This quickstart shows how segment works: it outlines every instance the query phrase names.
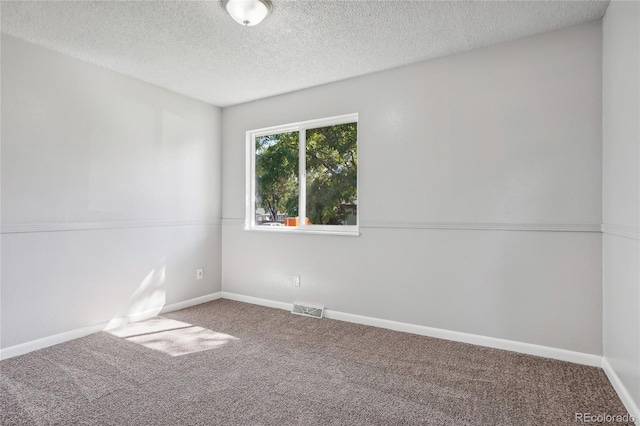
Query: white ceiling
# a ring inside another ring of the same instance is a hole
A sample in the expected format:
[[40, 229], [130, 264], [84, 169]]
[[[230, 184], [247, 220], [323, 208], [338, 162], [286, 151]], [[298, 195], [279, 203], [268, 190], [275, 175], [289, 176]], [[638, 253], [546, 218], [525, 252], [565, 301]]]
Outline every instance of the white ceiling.
[[604, 15], [609, 1], [457, 1], [453, 2], [356, 0], [346, 1], [275, 0], [272, 14], [257, 27], [241, 27], [228, 16], [219, 1], [68, 1], [19, 2], [1, 1], [2, 32], [219, 106], [227, 106], [430, 59], [597, 19]]

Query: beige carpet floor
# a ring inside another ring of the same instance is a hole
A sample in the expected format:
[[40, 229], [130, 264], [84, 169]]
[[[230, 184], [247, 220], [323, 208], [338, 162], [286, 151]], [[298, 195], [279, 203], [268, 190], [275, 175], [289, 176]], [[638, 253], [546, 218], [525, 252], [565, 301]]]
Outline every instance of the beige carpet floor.
[[575, 425], [574, 412], [620, 415], [627, 414], [602, 369], [326, 319], [319, 320], [292, 315], [288, 312], [226, 300], [218, 300], [107, 332], [103, 332], [0, 362], [0, 425], [18, 425], [408, 425]]

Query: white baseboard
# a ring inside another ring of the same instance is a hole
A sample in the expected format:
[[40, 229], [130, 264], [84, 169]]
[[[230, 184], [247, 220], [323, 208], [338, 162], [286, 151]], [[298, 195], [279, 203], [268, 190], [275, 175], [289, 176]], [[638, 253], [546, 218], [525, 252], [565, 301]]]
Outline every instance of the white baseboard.
[[367, 325], [398, 331], [481, 346], [554, 359], [585, 365], [600, 367], [601, 363], [601, 356], [574, 351], [527, 343], [504, 339], [449, 330], [387, 320], [328, 310], [324, 310], [327, 318]]
[[110, 330], [133, 322], [137, 322], [152, 318], [158, 315], [190, 307], [196, 305], [219, 299], [221, 296], [221, 292], [217, 292], [169, 305], [160, 306], [142, 311], [127, 314], [126, 316], [115, 317], [111, 320], [108, 323], [104, 330]]
[[27, 342], [2, 349], [0, 349], [0, 360], [3, 360], [24, 354], [68, 341], [83, 337], [104, 330], [108, 323], [109, 322], [104, 322], [72, 330], [65, 332]]
[[161, 309], [160, 313], [166, 313], [190, 307], [211, 301], [219, 299], [222, 297], [222, 292], [217, 292], [215, 293], [210, 293], [210, 294], [187, 300], [175, 303], [170, 305], [166, 305]]
[[609, 363], [607, 359], [603, 355], [602, 360], [602, 367], [609, 380], [617, 393], [629, 414], [635, 418], [635, 425], [640, 426], [640, 408], [633, 399], [615, 371]]
[[221, 298], [222, 292], [218, 292], [183, 301], [130, 315], [126, 318], [115, 318], [111, 320], [72, 330], [5, 348], [0, 350], [0, 360], [7, 359], [75, 339], [82, 337], [111, 328], [116, 324], [143, 320], [154, 316], [160, 313], [170, 312], [204, 303]]
[[[585, 365], [599, 367], [601, 366], [601, 356], [597, 355], [550, 347], [479, 335], [387, 320], [336, 311], [325, 309], [324, 314], [326, 318], [366, 325], [398, 331], [471, 344], [549, 358]], [[226, 292], [222, 292], [222, 298], [291, 311], [293, 304]]]
[[291, 311], [294, 304], [290, 303], [282, 302], [248, 296], [234, 293], [222, 291], [222, 298], [237, 301], [269, 307], [274, 308]]

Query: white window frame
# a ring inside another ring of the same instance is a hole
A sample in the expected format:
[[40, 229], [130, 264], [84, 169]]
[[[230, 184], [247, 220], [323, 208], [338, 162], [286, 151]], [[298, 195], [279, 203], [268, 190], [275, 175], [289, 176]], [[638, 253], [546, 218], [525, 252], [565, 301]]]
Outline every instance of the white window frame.
[[[305, 121], [247, 131], [246, 136], [246, 205], [245, 230], [284, 233], [294, 233], [359, 236], [359, 209], [356, 209], [356, 225], [306, 225], [303, 220], [298, 220], [298, 226], [284, 226], [280, 227], [262, 226], [257, 225], [255, 220], [256, 190], [255, 167], [255, 141], [257, 137], [281, 133], [299, 131], [299, 169], [298, 174], [299, 196], [298, 218], [306, 218], [306, 130], [351, 123], [358, 123], [358, 113], [349, 114]], [[357, 196], [359, 202], [359, 184], [358, 182]], [[359, 183], [359, 170], [356, 176]], [[357, 139], [359, 131], [357, 129]]]

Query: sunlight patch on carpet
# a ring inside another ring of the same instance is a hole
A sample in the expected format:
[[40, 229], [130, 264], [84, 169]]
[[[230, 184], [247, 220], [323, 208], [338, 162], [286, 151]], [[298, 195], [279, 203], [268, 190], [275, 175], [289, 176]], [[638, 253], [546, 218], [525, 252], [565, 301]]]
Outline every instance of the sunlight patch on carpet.
[[219, 347], [238, 338], [180, 321], [157, 317], [146, 321], [131, 323], [121, 327], [106, 331], [115, 336], [167, 354], [171, 356], [179, 356], [212, 349]]

